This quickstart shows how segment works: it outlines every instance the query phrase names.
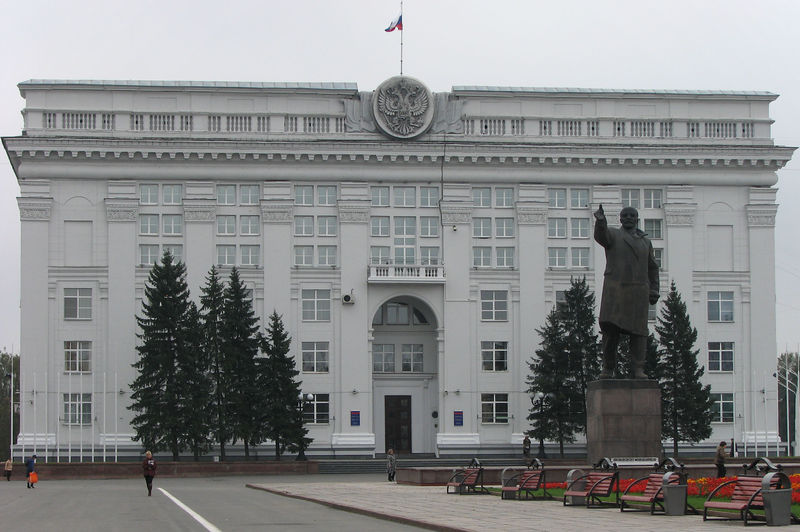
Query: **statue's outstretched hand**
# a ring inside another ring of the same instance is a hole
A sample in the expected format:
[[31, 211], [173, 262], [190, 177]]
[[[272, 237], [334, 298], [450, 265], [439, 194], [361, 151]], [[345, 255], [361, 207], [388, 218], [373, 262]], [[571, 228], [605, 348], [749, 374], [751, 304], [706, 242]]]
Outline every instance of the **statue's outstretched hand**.
[[659, 299], [659, 294], [655, 293], [657, 294], [650, 294], [649, 297], [649, 303], [652, 305], [656, 304]]
[[606, 219], [603, 208], [602, 204], [601, 203], [598, 209], [598, 210], [594, 212], [594, 216], [596, 220], [601, 221], [605, 221]]

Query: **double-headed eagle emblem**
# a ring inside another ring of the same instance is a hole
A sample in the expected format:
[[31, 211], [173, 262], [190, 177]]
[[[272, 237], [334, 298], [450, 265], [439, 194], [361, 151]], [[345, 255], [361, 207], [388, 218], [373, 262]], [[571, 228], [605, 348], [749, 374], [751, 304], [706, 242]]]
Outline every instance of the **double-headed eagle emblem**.
[[390, 135], [406, 138], [418, 135], [429, 125], [431, 116], [431, 105], [430, 94], [427, 88], [415, 79], [406, 77], [396, 77], [381, 85], [377, 90], [375, 108], [377, 120]]

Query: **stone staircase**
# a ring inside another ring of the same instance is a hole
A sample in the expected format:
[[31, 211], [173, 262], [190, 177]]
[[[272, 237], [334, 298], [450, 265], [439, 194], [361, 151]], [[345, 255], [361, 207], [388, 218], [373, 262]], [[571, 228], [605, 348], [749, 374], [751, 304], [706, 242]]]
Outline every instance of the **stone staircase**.
[[[350, 474], [373, 473], [383, 473], [386, 469], [386, 461], [384, 456], [379, 458], [341, 459], [317, 459], [320, 474]], [[422, 467], [453, 468], [464, 467], [468, 465], [471, 457], [446, 458], [404, 457], [400, 456], [397, 461], [397, 468], [410, 467]], [[505, 458], [479, 458], [483, 466], [495, 467], [520, 466], [524, 465], [521, 457], [507, 457]]]

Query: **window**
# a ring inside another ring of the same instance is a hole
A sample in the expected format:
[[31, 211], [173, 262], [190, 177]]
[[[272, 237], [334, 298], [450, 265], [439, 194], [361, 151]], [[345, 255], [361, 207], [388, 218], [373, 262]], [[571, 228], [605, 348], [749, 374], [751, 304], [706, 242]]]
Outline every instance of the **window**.
[[303, 321], [330, 321], [330, 290], [316, 289], [303, 289], [301, 293], [302, 295], [302, 317]]
[[240, 218], [240, 235], [260, 235], [260, 216], [256, 215], [241, 215]]
[[416, 217], [394, 217], [394, 231], [395, 235], [394, 242], [394, 258], [395, 264], [404, 265], [411, 265], [415, 264], [416, 237]]
[[420, 207], [437, 207], [439, 203], [439, 187], [428, 187], [424, 186], [420, 188]]
[[654, 254], [654, 258], [656, 263], [657, 264], [659, 269], [663, 269], [663, 249], [661, 248], [654, 248], [653, 250]]
[[240, 248], [241, 256], [241, 260], [240, 264], [243, 266], [259, 266], [260, 262], [260, 245], [241, 245]]
[[734, 420], [734, 410], [733, 393], [712, 393], [710, 394], [714, 402], [712, 409], [713, 413], [712, 418], [712, 422], [723, 423], [732, 423]]
[[514, 267], [514, 247], [496, 247], [496, 267], [507, 267], [511, 268]]
[[260, 185], [240, 185], [240, 205], [258, 205], [260, 200]]
[[423, 351], [423, 344], [403, 344], [401, 348], [401, 371], [406, 372], [419, 373], [423, 372], [423, 362], [424, 358]]
[[424, 216], [420, 218], [420, 237], [439, 237], [439, 221], [438, 217], [428, 217]]
[[501, 238], [512, 237], [514, 236], [514, 218], [495, 218], [495, 226], [496, 236]]
[[234, 266], [236, 258], [236, 245], [217, 245], [217, 264], [220, 266]]
[[236, 217], [233, 215], [219, 215], [216, 217], [217, 223], [217, 235], [235, 235], [236, 231]]
[[328, 373], [329, 369], [329, 342], [302, 342], [302, 372]]
[[473, 237], [478, 238], [488, 238], [492, 236], [491, 223], [491, 218], [485, 217], [487, 218], [473, 218]]
[[482, 369], [485, 371], [507, 371], [508, 367], [508, 342], [504, 341], [481, 341], [481, 349]]
[[64, 319], [74, 319], [79, 320], [92, 318], [92, 288], [64, 288]]
[[158, 235], [159, 227], [159, 215], [155, 214], [140, 214], [140, 234], [145, 235]]
[[439, 265], [439, 252], [440, 248], [437, 246], [424, 246], [420, 248], [420, 256], [422, 265]]
[[314, 232], [314, 223], [313, 216], [294, 216], [294, 232], [295, 236], [313, 236]]
[[707, 305], [708, 321], [713, 322], [733, 322], [733, 292], [729, 291], [709, 291]]
[[390, 261], [390, 248], [387, 246], [370, 246], [370, 259], [372, 264], [388, 264]]
[[589, 248], [571, 248], [571, 266], [578, 268], [584, 268], [589, 266]]
[[166, 215], [162, 215], [163, 227], [163, 235], [182, 235], [183, 221], [182, 215], [164, 214]]
[[371, 237], [372, 236], [378, 237], [383, 236], [389, 236], [389, 217], [383, 216], [374, 216], [370, 218]]
[[180, 244], [166, 244], [162, 247], [164, 252], [168, 252], [172, 255], [174, 264], [175, 263], [183, 261], [183, 246]]
[[482, 423], [502, 424], [508, 423], [508, 394], [504, 393], [481, 393], [481, 419]]
[[708, 367], [709, 371], [722, 371], [729, 372], [734, 370], [734, 342], [708, 342]]
[[548, 218], [548, 238], [566, 238], [567, 234], [567, 218]]
[[621, 189], [621, 200], [623, 207], [632, 207], [638, 209], [639, 207], [639, 189]]
[[385, 207], [389, 206], [389, 186], [374, 186], [370, 188], [371, 194], [371, 205], [375, 207]]
[[337, 246], [330, 246], [322, 245], [318, 247], [318, 264], [321, 266], [335, 266], [337, 263]]
[[313, 186], [309, 185], [295, 185], [295, 204], [303, 206], [313, 206]]
[[644, 230], [648, 235], [651, 239], [662, 239], [662, 220], [658, 219], [644, 219]]
[[550, 208], [566, 208], [566, 189], [557, 188], [555, 189], [548, 189], [548, 202]]
[[330, 405], [329, 400], [329, 394], [313, 394], [313, 399], [309, 401], [305, 401], [303, 405], [303, 421], [306, 423], [327, 424], [329, 421], [329, 409]]
[[150, 266], [158, 262], [160, 257], [159, 254], [159, 245], [155, 244], [148, 244], [144, 245], [139, 245], [139, 264], [143, 266]]
[[647, 316], [648, 321], [655, 322], [657, 319], [657, 302], [656, 304], [652, 304], [648, 306], [648, 318]]
[[394, 187], [394, 207], [416, 207], [416, 202], [415, 194], [416, 190], [415, 187]]
[[318, 205], [327, 206], [335, 206], [337, 201], [337, 188], [334, 184], [333, 186], [327, 185], [324, 186], [321, 185], [317, 186]]
[[65, 341], [64, 346], [65, 362], [64, 371], [70, 373], [87, 373], [91, 372], [92, 341]]
[[320, 216], [317, 218], [318, 232], [318, 236], [336, 236], [337, 232], [337, 216]]
[[562, 268], [566, 267], [566, 262], [567, 248], [563, 248], [550, 247], [548, 250], [548, 266], [552, 268]]
[[217, 185], [217, 203], [221, 205], [235, 205], [236, 199], [236, 185]]
[[388, 302], [384, 307], [386, 316], [385, 317], [385, 325], [409, 325], [409, 306], [404, 303], [400, 303]]
[[163, 205], [180, 205], [182, 202], [182, 185], [176, 184], [166, 184], [162, 185]]
[[508, 293], [504, 290], [481, 290], [481, 319], [484, 321], [507, 321], [508, 317]]
[[372, 352], [373, 356], [373, 372], [380, 373], [395, 373], [395, 346], [392, 344], [373, 344], [373, 348]]
[[571, 224], [571, 238], [589, 238], [589, 231], [590, 223], [589, 219], [585, 218], [573, 218], [570, 220]]
[[140, 186], [140, 204], [145, 205], [158, 205], [158, 185], [154, 184], [144, 184]]
[[555, 293], [555, 307], [558, 312], [563, 313], [567, 312], [568, 308], [566, 294], [566, 290], [557, 290]]
[[472, 189], [473, 207], [491, 207], [491, 188], [485, 187], [476, 188], [478, 187]]
[[659, 189], [644, 189], [644, 208], [656, 209], [662, 207], [662, 191]]
[[295, 255], [295, 259], [294, 264], [297, 266], [313, 266], [313, 246], [294, 246]]
[[506, 187], [499, 187], [495, 189], [495, 206], [499, 208], [508, 208], [514, 206], [514, 189]]
[[589, 189], [570, 189], [570, 204], [572, 208], [589, 208]]
[[63, 403], [64, 407], [62, 423], [69, 425], [90, 425], [92, 421], [92, 393], [63, 393]]
[[473, 247], [473, 267], [491, 267], [491, 247], [475, 246], [477, 247]]

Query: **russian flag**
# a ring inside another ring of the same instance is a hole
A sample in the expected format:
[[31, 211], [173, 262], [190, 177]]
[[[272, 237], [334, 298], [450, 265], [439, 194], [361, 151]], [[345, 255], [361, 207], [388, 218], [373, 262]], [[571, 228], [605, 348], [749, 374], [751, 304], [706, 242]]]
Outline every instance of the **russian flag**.
[[398, 17], [392, 20], [389, 25], [385, 30], [387, 32], [391, 32], [397, 29], [402, 31], [403, 27], [402, 20], [402, 15], [401, 13]]

